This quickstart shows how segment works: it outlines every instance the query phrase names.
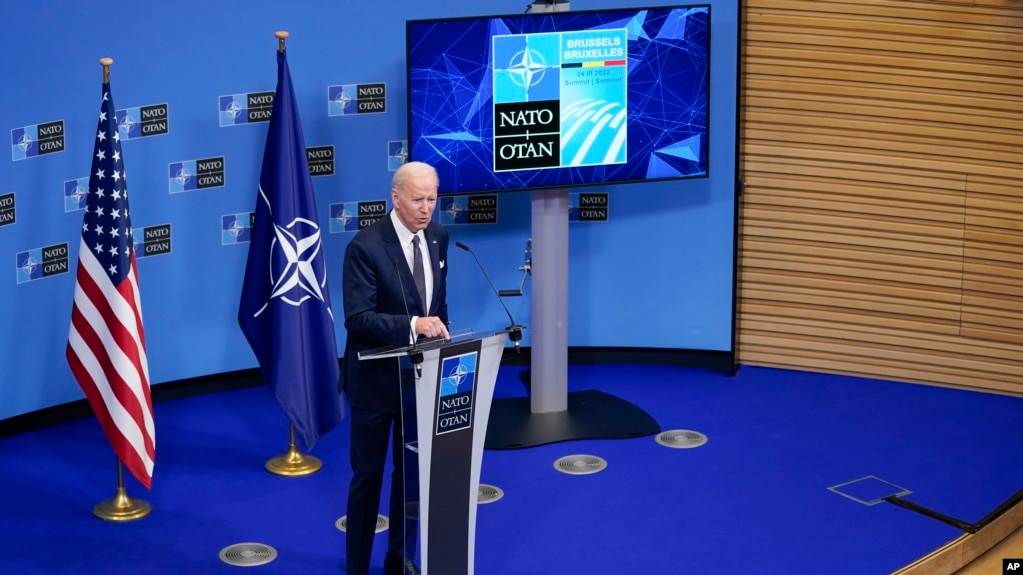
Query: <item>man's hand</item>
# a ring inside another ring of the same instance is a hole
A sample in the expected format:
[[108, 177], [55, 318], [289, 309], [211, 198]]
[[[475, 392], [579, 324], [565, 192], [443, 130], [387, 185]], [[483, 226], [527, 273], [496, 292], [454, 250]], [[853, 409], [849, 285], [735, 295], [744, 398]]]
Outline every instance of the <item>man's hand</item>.
[[444, 323], [439, 317], [431, 316], [427, 317], [420, 317], [415, 320], [415, 333], [431, 338], [442, 337], [445, 339], [450, 339], [450, 335]]

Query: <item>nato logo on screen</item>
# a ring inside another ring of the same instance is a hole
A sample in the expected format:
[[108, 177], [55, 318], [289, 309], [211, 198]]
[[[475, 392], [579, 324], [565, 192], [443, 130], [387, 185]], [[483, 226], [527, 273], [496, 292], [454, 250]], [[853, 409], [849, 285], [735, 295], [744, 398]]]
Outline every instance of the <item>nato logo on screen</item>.
[[0, 195], [0, 226], [11, 225], [16, 222], [16, 205], [14, 192]]
[[169, 194], [180, 193], [215, 187], [221, 187], [225, 185], [225, 157], [212, 157], [209, 158], [168, 163], [168, 172]]
[[136, 257], [145, 257], [171, 253], [171, 223], [161, 225], [132, 228], [132, 233], [133, 247]]
[[33, 157], [65, 151], [64, 120], [50, 122], [17, 128], [11, 130], [12, 156], [12, 161], [17, 161]]
[[255, 212], [245, 212], [242, 213], [222, 215], [221, 228], [222, 245], [232, 245], [251, 242], [251, 231], [254, 222]]
[[220, 96], [218, 101], [219, 125], [223, 127], [262, 122], [268, 122], [271, 116], [275, 93], [273, 91], [237, 94]]
[[475, 382], [478, 352], [474, 352], [447, 358], [442, 361], [440, 377], [440, 384], [438, 388], [438, 411], [436, 431], [436, 436], [471, 427], [472, 421], [473, 391]]
[[169, 113], [167, 104], [160, 104], [116, 110], [116, 120], [121, 141], [160, 135], [169, 133]]
[[68, 212], [78, 211], [85, 208], [88, 193], [89, 177], [75, 178], [77, 179], [65, 180], [63, 184], [64, 212]]
[[497, 36], [493, 37], [494, 171], [502, 171], [620, 164], [627, 162], [627, 31], [623, 28]]
[[386, 83], [370, 83], [368, 84], [352, 84], [328, 86], [328, 116], [342, 116], [386, 112]]
[[18, 284], [24, 283], [59, 274], [67, 273], [69, 269], [68, 258], [68, 242], [16, 253], [16, 280]]

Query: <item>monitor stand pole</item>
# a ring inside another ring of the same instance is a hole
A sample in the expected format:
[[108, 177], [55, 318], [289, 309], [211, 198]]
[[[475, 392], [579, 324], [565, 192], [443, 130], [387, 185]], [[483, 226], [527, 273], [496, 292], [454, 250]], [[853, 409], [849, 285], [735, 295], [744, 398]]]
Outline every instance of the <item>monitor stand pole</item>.
[[[635, 437], [660, 433], [660, 427], [647, 413], [630, 403], [608, 394], [593, 390], [568, 393], [567, 355], [568, 297], [568, 238], [569, 210], [568, 189], [560, 188], [532, 191], [532, 264], [533, 277], [531, 345], [530, 397], [500, 399], [493, 402], [485, 446], [488, 450], [528, 447], [568, 440]], [[531, 12], [565, 12], [570, 9], [568, 1], [551, 1], [531, 4]]]

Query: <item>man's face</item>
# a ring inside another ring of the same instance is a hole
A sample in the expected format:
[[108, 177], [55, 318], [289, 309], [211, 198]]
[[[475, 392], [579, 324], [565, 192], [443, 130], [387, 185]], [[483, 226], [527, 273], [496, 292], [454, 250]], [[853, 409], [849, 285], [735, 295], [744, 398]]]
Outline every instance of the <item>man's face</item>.
[[437, 196], [437, 184], [436, 179], [428, 175], [410, 176], [405, 182], [403, 190], [392, 190], [392, 202], [399, 219], [408, 230], [415, 233], [427, 227], [431, 219], [436, 206]]

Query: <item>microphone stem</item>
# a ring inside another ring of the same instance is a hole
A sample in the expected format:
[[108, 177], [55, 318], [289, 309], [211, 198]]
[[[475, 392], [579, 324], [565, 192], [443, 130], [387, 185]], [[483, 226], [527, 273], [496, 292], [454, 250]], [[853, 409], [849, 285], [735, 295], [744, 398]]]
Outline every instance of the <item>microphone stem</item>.
[[479, 268], [501, 304], [510, 321], [510, 325], [507, 329], [509, 333], [509, 337], [513, 342], [517, 354], [520, 348], [520, 342], [522, 335], [522, 327], [516, 324], [511, 313], [497, 289], [474, 251], [465, 244], [456, 241], [456, 246], [470, 253], [473, 257]]
[[410, 343], [409, 356], [415, 368], [416, 378], [419, 379], [422, 373], [423, 352], [418, 347], [418, 339], [413, 328], [408, 306], [405, 296], [405, 291], [397, 256], [391, 261], [394, 265], [402, 295], [403, 304], [405, 308], [410, 334]]

